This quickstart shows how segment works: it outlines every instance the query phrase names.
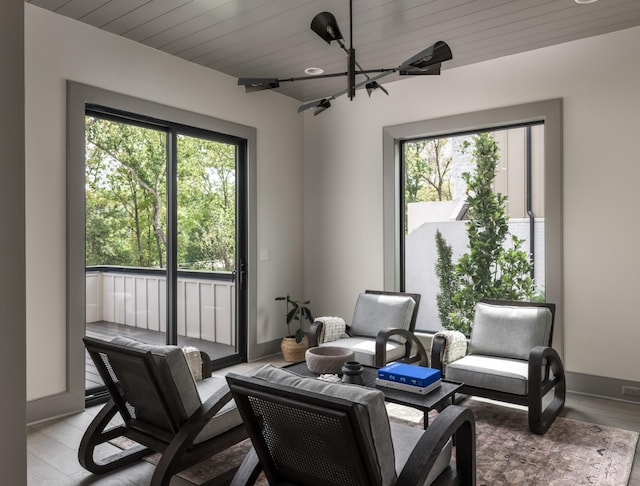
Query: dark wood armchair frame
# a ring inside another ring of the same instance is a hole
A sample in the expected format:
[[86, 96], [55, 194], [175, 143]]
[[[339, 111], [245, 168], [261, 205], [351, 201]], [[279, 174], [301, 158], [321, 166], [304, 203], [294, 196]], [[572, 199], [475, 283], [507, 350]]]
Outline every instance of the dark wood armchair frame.
[[[407, 363], [413, 363], [417, 362], [422, 366], [429, 366], [429, 355], [420, 341], [414, 334], [421, 296], [420, 294], [388, 291], [384, 291], [366, 290], [365, 293], [370, 294], [398, 296], [413, 298], [415, 304], [410, 324], [409, 329], [389, 328], [379, 331], [376, 337], [375, 352], [375, 367], [382, 367], [387, 364], [386, 355], [386, 345], [388, 341], [394, 337], [401, 337], [405, 339], [405, 352], [402, 358], [395, 360], [396, 361]], [[318, 321], [311, 324], [309, 332], [309, 346], [312, 347], [318, 346], [323, 323]], [[347, 334], [353, 337], [347, 325]], [[414, 348], [416, 352], [413, 355]]]
[[[193, 441], [210, 419], [232, 398], [229, 390], [225, 387], [215, 393], [200, 406], [184, 423], [180, 423], [178, 416], [168, 403], [159, 384], [158, 366], [151, 353], [125, 347], [86, 337], [84, 341], [86, 348], [95, 364], [110, 394], [110, 399], [96, 416], [86, 430], [79, 447], [78, 458], [81, 465], [93, 474], [104, 474], [137, 461], [155, 451], [162, 454], [150, 482], [151, 486], [167, 486], [173, 475], [245, 439], [247, 435], [244, 426], [240, 424], [221, 434], [194, 446]], [[137, 419], [130, 411], [127, 399], [119, 383], [111, 371], [109, 356], [116, 357], [122, 363], [128, 363], [142, 371], [141, 381], [148, 383], [153, 391], [148, 399], [150, 403], [154, 403], [170, 425], [170, 430], [161, 429]], [[127, 437], [140, 445], [99, 460], [94, 458], [95, 447], [119, 437]], [[124, 424], [108, 428], [110, 422], [119, 412]], [[203, 361], [203, 373], [210, 375], [210, 360]]]
[[[266, 382], [255, 378], [229, 373], [227, 379], [253, 445], [230, 484], [234, 486], [254, 484], [262, 470], [271, 486], [280, 485], [328, 486], [334, 484], [326, 477], [316, 477], [313, 470], [339, 470], [354, 480], [348, 484], [379, 485], [382, 481], [376, 462], [375, 451], [368, 447], [363, 432], [358, 426], [356, 414], [362, 413], [361, 406], [350, 401]], [[449, 438], [454, 437], [456, 448], [456, 462], [438, 476], [435, 485], [452, 484], [475, 485], [475, 420], [472, 412], [465, 407], [449, 406], [438, 416], [420, 438], [398, 478], [397, 486], [423, 484]], [[284, 441], [294, 440], [291, 428], [298, 426], [305, 436], [310, 430], [322, 437], [317, 441], [304, 440], [305, 446], [323, 441], [322, 454], [315, 450], [300, 450], [300, 460], [292, 459], [280, 460], [280, 454], [272, 454], [273, 442], [285, 423]], [[254, 405], [260, 410], [268, 408], [270, 412], [264, 415], [254, 410]], [[326, 466], [316, 464], [315, 460], [320, 454]]]
[[[566, 392], [566, 383], [564, 367], [560, 357], [552, 345], [555, 316], [555, 303], [522, 302], [488, 299], [482, 299], [480, 302], [496, 305], [504, 305], [530, 307], [544, 307], [550, 310], [552, 318], [549, 340], [546, 346], [537, 346], [531, 349], [528, 362], [528, 394], [520, 395], [466, 385], [461, 389], [460, 394], [480, 396], [496, 400], [522, 405], [528, 407], [528, 418], [530, 430], [537, 434], [544, 434], [564, 407]], [[437, 336], [434, 340], [432, 346], [431, 360], [432, 366], [441, 370], [442, 375], [446, 378], [446, 369], [443, 369], [445, 342], [444, 338]], [[542, 399], [552, 390], [555, 395], [543, 410]]]

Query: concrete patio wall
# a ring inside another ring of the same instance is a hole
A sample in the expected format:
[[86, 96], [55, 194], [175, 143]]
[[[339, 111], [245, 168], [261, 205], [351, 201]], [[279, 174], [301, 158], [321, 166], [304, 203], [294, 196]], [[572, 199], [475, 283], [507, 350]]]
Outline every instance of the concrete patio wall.
[[[416, 328], [420, 330], [435, 331], [442, 329], [438, 315], [436, 303], [436, 296], [439, 292], [439, 282], [434, 270], [437, 259], [437, 252], [435, 242], [435, 232], [439, 229], [448, 244], [452, 246], [454, 264], [460, 256], [468, 251], [468, 240], [464, 221], [446, 221], [444, 222], [430, 222], [422, 225], [405, 237], [406, 278], [406, 291], [421, 293], [420, 307]], [[536, 219], [534, 226], [535, 279], [537, 291], [544, 291], [545, 262], [544, 255], [544, 219]], [[509, 233], [523, 240], [522, 250], [529, 253], [529, 220], [513, 219], [509, 221]], [[510, 237], [504, 247], [509, 247]]]

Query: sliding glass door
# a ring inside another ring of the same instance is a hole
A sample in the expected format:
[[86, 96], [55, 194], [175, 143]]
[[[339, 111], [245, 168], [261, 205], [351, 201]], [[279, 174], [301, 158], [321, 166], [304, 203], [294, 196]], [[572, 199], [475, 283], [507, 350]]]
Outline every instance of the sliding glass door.
[[227, 356], [236, 346], [236, 278], [238, 263], [238, 215], [237, 166], [240, 149], [236, 144], [195, 135], [178, 134], [177, 139], [176, 209], [177, 237], [177, 344], [204, 347], [215, 357]]
[[[119, 334], [150, 343], [194, 346], [207, 352], [217, 367], [244, 360], [244, 297], [243, 265], [246, 260], [244, 183], [247, 145], [244, 140], [195, 128], [114, 112], [101, 107], [88, 107], [85, 120], [85, 234], [86, 334], [107, 339]], [[87, 361], [85, 383], [87, 396], [99, 396], [102, 384], [91, 363]]]

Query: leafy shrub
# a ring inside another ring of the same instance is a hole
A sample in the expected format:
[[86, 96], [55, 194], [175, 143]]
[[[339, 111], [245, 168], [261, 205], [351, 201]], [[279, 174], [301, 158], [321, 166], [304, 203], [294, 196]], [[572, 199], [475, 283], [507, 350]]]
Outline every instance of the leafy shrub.
[[[437, 256], [436, 271], [440, 284], [440, 291], [437, 296], [437, 304], [442, 326], [447, 329], [453, 329], [470, 334], [476, 303], [483, 298], [518, 300], [532, 300], [534, 292], [534, 283], [531, 277], [532, 264], [522, 246], [523, 240], [509, 234], [505, 195], [493, 191], [492, 185], [495, 179], [499, 160], [499, 148], [491, 133], [480, 133], [473, 137], [474, 148], [472, 154], [476, 167], [475, 172], [462, 174], [466, 187], [469, 220], [466, 224], [468, 239], [468, 252], [462, 255], [457, 263], [453, 265], [451, 247], [438, 231], [436, 235]], [[510, 246], [504, 246], [510, 236]]]

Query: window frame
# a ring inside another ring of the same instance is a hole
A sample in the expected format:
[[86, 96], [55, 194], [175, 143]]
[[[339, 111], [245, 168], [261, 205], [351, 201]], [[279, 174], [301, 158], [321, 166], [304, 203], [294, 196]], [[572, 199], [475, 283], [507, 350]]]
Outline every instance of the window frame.
[[563, 284], [563, 213], [562, 168], [563, 162], [562, 99], [547, 100], [420, 121], [383, 127], [383, 221], [384, 289], [389, 290], [400, 290], [402, 285], [402, 232], [405, 228], [402, 219], [403, 176], [400, 150], [401, 142], [407, 140], [443, 136], [453, 133], [468, 133], [541, 122], [545, 125], [544, 159], [545, 209], [545, 255], [546, 259], [545, 292], [547, 302], [553, 302], [557, 305], [554, 346], [562, 356], [563, 342], [562, 310]]

